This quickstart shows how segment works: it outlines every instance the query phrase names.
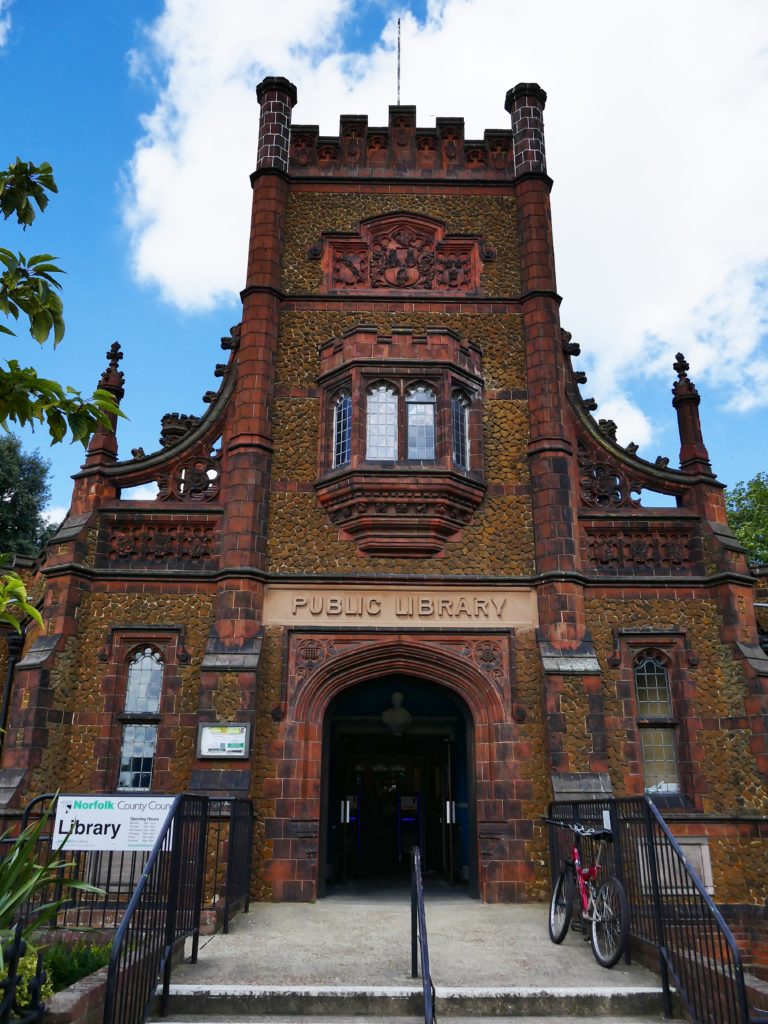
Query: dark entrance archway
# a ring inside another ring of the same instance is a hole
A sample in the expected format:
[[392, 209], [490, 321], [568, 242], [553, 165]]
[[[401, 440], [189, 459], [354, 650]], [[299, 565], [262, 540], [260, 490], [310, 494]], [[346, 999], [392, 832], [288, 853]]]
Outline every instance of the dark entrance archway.
[[321, 819], [318, 895], [325, 895], [328, 887], [386, 887], [408, 879], [411, 846], [421, 846], [425, 876], [478, 896], [474, 763], [472, 715], [460, 696], [446, 688], [403, 673], [394, 673], [347, 688], [332, 700], [324, 717]]

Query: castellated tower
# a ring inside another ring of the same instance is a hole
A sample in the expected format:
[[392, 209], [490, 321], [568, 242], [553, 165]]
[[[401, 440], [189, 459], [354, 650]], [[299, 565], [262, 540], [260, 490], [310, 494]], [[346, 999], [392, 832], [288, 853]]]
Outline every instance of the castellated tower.
[[[548, 890], [546, 838], [539, 819], [554, 796], [585, 793], [650, 794], [711, 870], [715, 895], [728, 905], [747, 904], [766, 857], [766, 658], [758, 644], [751, 577], [743, 551], [727, 527], [722, 493], [704, 446], [696, 387], [679, 355], [673, 397], [681, 434], [680, 468], [617, 445], [615, 423], [596, 419], [573, 360], [580, 350], [559, 319], [543, 122], [546, 94], [537, 84], [519, 84], [506, 94], [507, 126], [465, 140], [463, 119], [446, 116], [421, 129], [413, 106], [390, 106], [387, 126], [369, 126], [366, 115], [342, 115], [337, 137], [292, 122], [298, 90], [284, 78], [266, 78], [256, 90], [261, 113], [242, 319], [221, 342], [225, 355], [203, 414], [168, 413], [158, 448], [119, 457], [115, 430], [99, 433], [75, 482], [72, 509], [39, 570], [45, 631], [30, 630], [14, 665], [1, 774], [6, 798], [17, 806], [44, 790], [193, 792], [252, 797], [258, 815], [252, 893], [262, 899], [307, 901], [356, 876], [387, 886], [400, 877], [410, 845], [421, 844], [427, 871], [486, 901], [541, 899]], [[119, 399], [131, 392], [112, 349], [103, 381]], [[156, 500], [134, 500], [130, 488], [156, 482]], [[211, 726], [242, 744], [210, 746]]]

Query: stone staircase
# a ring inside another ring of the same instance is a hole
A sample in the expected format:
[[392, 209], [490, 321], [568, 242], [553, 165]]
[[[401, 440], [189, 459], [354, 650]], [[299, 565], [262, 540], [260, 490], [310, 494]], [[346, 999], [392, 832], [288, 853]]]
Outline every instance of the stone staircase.
[[[314, 904], [256, 904], [249, 914], [236, 918], [229, 935], [213, 936], [202, 942], [198, 963], [175, 968], [167, 1017], [151, 1019], [171, 1024], [230, 1021], [269, 1024], [359, 1024], [386, 1017], [386, 1024], [414, 1024], [423, 1019], [421, 981], [410, 977], [410, 922], [407, 898], [397, 897], [332, 897]], [[559, 947], [549, 943], [546, 926], [547, 908], [542, 905], [489, 905], [438, 890], [427, 895], [426, 914], [438, 1019], [451, 1018], [452, 1024], [477, 1024], [492, 1017], [495, 1024], [549, 1021], [554, 1024], [585, 1020], [639, 1024], [662, 1021], [661, 990], [656, 976], [638, 966], [620, 964], [610, 971], [599, 968], [581, 935], [573, 931]]]

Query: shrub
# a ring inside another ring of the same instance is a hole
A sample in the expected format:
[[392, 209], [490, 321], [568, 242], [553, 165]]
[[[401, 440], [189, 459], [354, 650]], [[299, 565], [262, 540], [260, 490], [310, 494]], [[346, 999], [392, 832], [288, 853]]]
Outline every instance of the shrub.
[[108, 963], [112, 944], [89, 943], [85, 941], [80, 941], [73, 944], [57, 943], [47, 948], [44, 954], [44, 965], [54, 991], [59, 991], [94, 972]]
[[[38, 951], [27, 943], [27, 951], [19, 960], [17, 969], [18, 977], [15, 995], [15, 1000], [20, 1010], [31, 1004], [31, 997], [29, 989], [29, 980], [34, 977], [37, 969], [37, 957]], [[55, 991], [49, 974], [41, 987], [41, 1002], [45, 1002]], [[0, 971], [0, 980], [5, 979], [8, 972], [6, 963]]]

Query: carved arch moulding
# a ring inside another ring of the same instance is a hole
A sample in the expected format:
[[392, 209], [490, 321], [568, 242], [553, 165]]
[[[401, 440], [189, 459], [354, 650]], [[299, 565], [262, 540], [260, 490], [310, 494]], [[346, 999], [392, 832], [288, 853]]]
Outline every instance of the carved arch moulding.
[[361, 220], [358, 233], [323, 233], [320, 239], [309, 251], [308, 257], [321, 260], [326, 291], [362, 290], [373, 291], [388, 288], [413, 291], [453, 293], [480, 292], [480, 280], [484, 264], [496, 258], [495, 250], [486, 244], [481, 236], [447, 234], [445, 223], [423, 215], [402, 212]]
[[306, 722], [321, 721], [331, 700], [349, 686], [396, 673], [406, 674], [449, 688], [467, 703], [477, 727], [504, 720], [508, 713], [512, 695], [511, 673], [514, 662], [514, 632], [507, 630], [480, 633], [468, 637], [466, 633], [412, 634], [354, 634], [302, 631], [291, 632], [288, 642], [288, 655], [277, 717], [284, 717], [290, 706], [292, 718]]

